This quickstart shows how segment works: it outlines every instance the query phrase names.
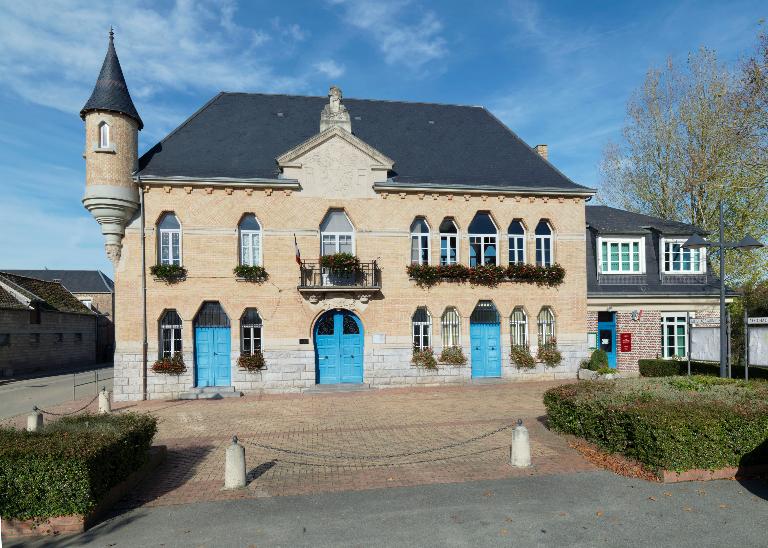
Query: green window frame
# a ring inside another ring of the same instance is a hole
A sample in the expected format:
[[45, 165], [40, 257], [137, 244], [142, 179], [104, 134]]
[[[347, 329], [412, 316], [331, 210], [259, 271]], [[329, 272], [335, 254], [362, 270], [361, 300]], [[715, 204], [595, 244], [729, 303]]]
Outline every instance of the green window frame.
[[614, 274], [624, 273], [639, 274], [644, 272], [644, 262], [643, 239], [600, 238], [600, 254], [599, 258], [600, 272], [603, 274]]
[[688, 328], [687, 313], [664, 314], [661, 319], [662, 355], [665, 358], [686, 358], [688, 351]]

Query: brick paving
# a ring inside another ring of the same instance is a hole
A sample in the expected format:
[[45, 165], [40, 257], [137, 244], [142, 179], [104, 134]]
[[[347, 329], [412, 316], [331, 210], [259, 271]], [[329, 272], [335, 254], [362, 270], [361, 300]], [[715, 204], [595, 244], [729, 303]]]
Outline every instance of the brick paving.
[[[558, 474], [593, 470], [597, 469], [567, 445], [566, 440], [546, 430], [541, 421], [544, 414], [542, 392], [563, 381], [424, 388], [404, 388], [342, 393], [249, 396], [235, 399], [170, 402], [155, 401], [118, 404], [115, 408], [151, 412], [159, 418], [159, 430], [155, 443], [168, 446], [168, 458], [155, 474], [121, 503], [120, 507], [157, 506], [248, 497], [265, 497], [507, 478], [525, 475]], [[224, 452], [234, 433], [245, 447], [249, 484], [244, 490], [222, 491]], [[521, 417], [531, 433], [533, 468], [516, 469], [508, 465], [511, 430], [493, 431], [515, 423]], [[23, 416], [15, 421], [21, 427]]]

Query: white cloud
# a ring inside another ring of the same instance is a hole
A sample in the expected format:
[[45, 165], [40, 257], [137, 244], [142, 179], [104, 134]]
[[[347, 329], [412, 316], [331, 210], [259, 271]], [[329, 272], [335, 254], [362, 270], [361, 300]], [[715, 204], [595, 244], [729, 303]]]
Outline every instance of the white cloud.
[[318, 72], [331, 79], [339, 78], [341, 76], [345, 73], [345, 67], [342, 65], [340, 65], [333, 60], [329, 59], [315, 63], [313, 66]]
[[377, 0], [330, 0], [329, 5], [343, 8], [343, 18], [345, 22], [360, 30], [365, 31], [377, 44], [387, 64], [403, 66], [413, 70], [419, 69], [430, 62], [444, 57], [448, 52], [446, 41], [441, 34], [443, 27], [442, 23], [433, 12], [429, 11], [420, 14], [404, 13], [411, 3], [407, 0], [385, 2]]

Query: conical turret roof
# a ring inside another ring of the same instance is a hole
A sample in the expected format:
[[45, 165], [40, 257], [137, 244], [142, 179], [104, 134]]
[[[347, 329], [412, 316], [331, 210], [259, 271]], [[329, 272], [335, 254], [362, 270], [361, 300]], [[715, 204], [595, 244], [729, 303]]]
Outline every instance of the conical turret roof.
[[110, 29], [109, 46], [101, 70], [92, 94], [79, 114], [84, 119], [87, 112], [94, 110], [103, 110], [116, 112], [124, 114], [137, 121], [139, 130], [143, 129], [143, 123], [131, 99], [114, 45], [114, 33]]

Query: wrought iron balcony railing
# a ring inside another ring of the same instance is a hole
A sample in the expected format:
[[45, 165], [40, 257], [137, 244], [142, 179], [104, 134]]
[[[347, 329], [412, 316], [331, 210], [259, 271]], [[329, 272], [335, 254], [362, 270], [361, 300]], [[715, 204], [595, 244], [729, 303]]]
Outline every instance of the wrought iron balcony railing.
[[598, 283], [601, 285], [643, 285], [647, 284], [647, 274], [607, 274], [598, 272]]
[[319, 262], [302, 261], [300, 268], [300, 276], [299, 289], [318, 289], [331, 290], [335, 289], [352, 290], [381, 290], [381, 272], [376, 261], [361, 263], [354, 269], [331, 269], [320, 266]]
[[695, 274], [675, 273], [661, 273], [661, 281], [662, 285], [705, 285], [708, 281], [708, 277], [706, 273]]

